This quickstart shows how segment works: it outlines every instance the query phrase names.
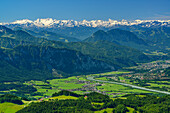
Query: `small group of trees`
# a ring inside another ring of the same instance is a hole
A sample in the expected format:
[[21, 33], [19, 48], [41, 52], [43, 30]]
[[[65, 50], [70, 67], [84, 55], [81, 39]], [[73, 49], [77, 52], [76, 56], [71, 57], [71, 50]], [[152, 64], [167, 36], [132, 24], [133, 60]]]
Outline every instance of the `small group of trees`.
[[0, 83], [0, 91], [3, 91], [15, 89], [17, 91], [13, 91], [13, 93], [22, 94], [30, 94], [35, 92], [38, 90], [36, 88], [30, 85], [29, 86], [22, 83], [18, 83], [14, 84], [15, 83], [7, 84]]
[[1, 95], [0, 98], [0, 103], [9, 102], [17, 104], [21, 104], [19, 105], [23, 104], [22, 100], [18, 97], [13, 95], [7, 94], [3, 95]]
[[63, 90], [57, 93], [52, 94], [52, 97], [63, 95], [67, 96], [71, 96], [78, 97], [82, 95], [76, 94], [76, 93], [65, 90]]
[[105, 102], [109, 102], [110, 100], [109, 96], [101, 94], [96, 92], [91, 92], [93, 93], [86, 94], [87, 98], [88, 101], [95, 102], [100, 102], [98, 103]]

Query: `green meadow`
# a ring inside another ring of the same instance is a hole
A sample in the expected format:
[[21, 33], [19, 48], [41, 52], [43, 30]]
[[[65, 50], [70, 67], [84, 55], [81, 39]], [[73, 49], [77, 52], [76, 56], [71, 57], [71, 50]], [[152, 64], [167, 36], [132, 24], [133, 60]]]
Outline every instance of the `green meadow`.
[[4, 103], [0, 103], [0, 112], [3, 113], [14, 113], [19, 110], [25, 107], [23, 106], [25, 105], [20, 105], [6, 102]]

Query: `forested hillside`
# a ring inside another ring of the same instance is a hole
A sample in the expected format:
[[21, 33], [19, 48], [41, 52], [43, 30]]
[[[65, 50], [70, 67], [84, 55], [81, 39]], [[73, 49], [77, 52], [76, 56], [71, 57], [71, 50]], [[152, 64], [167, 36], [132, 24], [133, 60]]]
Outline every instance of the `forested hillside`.
[[[93, 92], [86, 95], [87, 96], [81, 95], [80, 95], [78, 99], [69, 100], [54, 100], [32, 103], [27, 107], [24, 108], [17, 112], [18, 113], [31, 113], [29, 112], [35, 113], [40, 112], [49, 113], [60, 112], [65, 113], [69, 112], [73, 113], [77, 112], [78, 113], [92, 113], [95, 111], [99, 111], [103, 109], [110, 108], [112, 108], [112, 112], [115, 113], [125, 113], [129, 111], [130, 110], [126, 108], [130, 108], [135, 110], [131, 111], [131, 112], [150, 113], [168, 113], [170, 105], [169, 106], [170, 97], [168, 96], [159, 97], [155, 96], [147, 95], [134, 95], [136, 94], [131, 95], [127, 95], [122, 99], [120, 98], [114, 99], [114, 101], [107, 96], [105, 95]], [[61, 94], [62, 95], [68, 95], [71, 93], [67, 91], [64, 92], [66, 93], [61, 93], [55, 94], [56, 96]], [[73, 96], [76, 94], [72, 95]], [[97, 104], [92, 104], [95, 103]]]
[[92, 36], [84, 40], [84, 41], [89, 42], [94, 42], [100, 40], [105, 40], [110, 42], [114, 42], [118, 44], [125, 45], [130, 47], [130, 46], [132, 47], [136, 45], [136, 46], [139, 45], [147, 46], [147, 44], [144, 40], [139, 38], [133, 33], [125, 30], [117, 29], [114, 29], [110, 30], [106, 32], [102, 30], [100, 30], [92, 34]]
[[[79, 52], [73, 50], [65, 49], [54, 48], [49, 46], [44, 47], [42, 46], [19, 46], [13, 49], [1, 49], [0, 59], [1, 61], [1, 66], [0, 70], [1, 81], [26, 80], [36, 79], [37, 80], [42, 80], [52, 78], [65, 76], [69, 76], [73, 74], [90, 73], [101, 72], [115, 70], [114, 66], [112, 66], [102, 61], [96, 60], [86, 55], [84, 55]], [[9, 72], [10, 69], [10, 74]]]
[[[82, 53], [90, 56], [95, 59], [104, 61], [113, 65], [117, 65], [118, 68], [125, 66], [135, 65], [135, 63], [140, 62], [144, 62], [149, 61], [149, 58], [141, 52], [137, 50], [123, 46], [113, 43], [105, 41], [99, 41], [92, 43], [91, 41], [90, 43], [84, 42], [66, 43], [65, 43], [53, 41], [46, 40], [48, 39], [34, 37], [27, 33], [23, 31], [17, 31], [18, 35], [11, 34], [11, 33], [15, 32], [3, 26], [1, 28], [3, 32], [2, 33], [0, 46], [3, 47], [8, 48], [12, 48], [17, 46], [18, 45], [34, 45], [47, 46], [51, 46], [59, 48], [66, 48], [82, 52]], [[13, 38], [9, 36], [14, 36]], [[8, 36], [9, 37], [4, 37], [4, 36]], [[133, 56], [138, 56], [136, 57]]]

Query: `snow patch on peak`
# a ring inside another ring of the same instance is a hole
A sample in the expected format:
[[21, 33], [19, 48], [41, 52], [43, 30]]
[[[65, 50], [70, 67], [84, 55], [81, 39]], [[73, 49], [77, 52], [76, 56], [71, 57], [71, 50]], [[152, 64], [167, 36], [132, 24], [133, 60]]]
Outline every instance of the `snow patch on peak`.
[[38, 19], [34, 21], [34, 24], [39, 27], [48, 26], [53, 25], [55, 22], [56, 21], [51, 18], [43, 19], [39, 19], [38, 17]]
[[10, 23], [13, 24], [22, 24], [33, 23], [33, 21], [26, 19], [22, 19], [24, 20], [15, 20], [17, 21]]

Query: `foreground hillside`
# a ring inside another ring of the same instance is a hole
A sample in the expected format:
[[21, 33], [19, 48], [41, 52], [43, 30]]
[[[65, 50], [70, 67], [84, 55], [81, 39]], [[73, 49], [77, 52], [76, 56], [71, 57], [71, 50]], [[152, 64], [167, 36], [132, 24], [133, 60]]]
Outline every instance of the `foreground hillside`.
[[[161, 97], [154, 96], [148, 95], [136, 95], [134, 94], [130, 95], [126, 95], [122, 97], [116, 98], [110, 98], [106, 95], [100, 94], [101, 93], [92, 92], [84, 95], [80, 95], [75, 93], [63, 90], [57, 93], [54, 93], [50, 98], [42, 100], [33, 101], [23, 100], [21, 100], [25, 98], [20, 98], [15, 96], [9, 95], [4, 95], [0, 96], [0, 103], [1, 101], [0, 107], [1, 112], [9, 110], [11, 107], [11, 113], [15, 112], [20, 113], [52, 113], [56, 112], [65, 113], [71, 112], [72, 113], [98, 113], [102, 112], [115, 113], [144, 113], [168, 113], [169, 111], [169, 104], [170, 99], [169, 95]], [[9, 104], [14, 102], [8, 100], [14, 100], [14, 99], [21, 102], [25, 102], [20, 104], [16, 103], [14, 104], [16, 105]], [[2, 109], [1, 106], [5, 104], [7, 109]], [[13, 108], [15, 105], [16, 109]], [[10, 102], [11, 103], [6, 103], [6, 102]]]

